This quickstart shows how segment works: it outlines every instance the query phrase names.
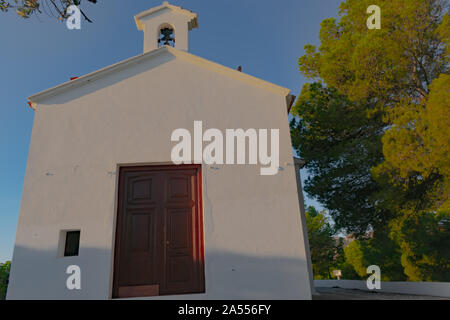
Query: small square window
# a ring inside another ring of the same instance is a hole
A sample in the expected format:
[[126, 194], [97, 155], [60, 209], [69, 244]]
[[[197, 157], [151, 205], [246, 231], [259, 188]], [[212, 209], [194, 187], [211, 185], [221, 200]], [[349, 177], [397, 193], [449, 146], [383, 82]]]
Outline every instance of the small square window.
[[80, 235], [80, 231], [67, 231], [66, 234], [65, 244], [64, 251], [64, 256], [78, 256], [79, 250]]

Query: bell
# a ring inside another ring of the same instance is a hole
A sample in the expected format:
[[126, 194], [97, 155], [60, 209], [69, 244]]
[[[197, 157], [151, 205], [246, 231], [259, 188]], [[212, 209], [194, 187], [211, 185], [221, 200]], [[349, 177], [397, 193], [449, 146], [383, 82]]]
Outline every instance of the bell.
[[172, 45], [175, 41], [176, 40], [172, 37], [173, 33], [173, 29], [169, 28], [164, 28], [160, 30], [162, 36], [158, 41], [158, 43], [164, 42], [163, 45], [171, 45], [172, 42]]

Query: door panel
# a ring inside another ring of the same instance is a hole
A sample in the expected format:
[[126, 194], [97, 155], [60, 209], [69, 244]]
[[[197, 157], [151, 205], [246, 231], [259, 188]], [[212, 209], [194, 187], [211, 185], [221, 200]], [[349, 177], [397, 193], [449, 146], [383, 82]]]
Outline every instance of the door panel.
[[119, 182], [119, 193], [114, 269], [113, 297], [122, 297], [145, 296], [204, 292], [203, 238], [202, 217], [201, 184], [201, 171], [199, 165], [126, 167], [120, 169]]
[[182, 291], [185, 287], [188, 292], [195, 284], [195, 276], [193, 272], [193, 266], [194, 260], [193, 255], [192, 232], [192, 210], [189, 208], [173, 209], [168, 209], [166, 216], [167, 236], [166, 245], [166, 254], [167, 264], [166, 285], [164, 288], [167, 293]]
[[167, 177], [167, 184], [168, 188], [166, 201], [170, 202], [171, 200], [176, 202], [181, 201], [187, 201], [192, 200], [191, 187], [191, 176], [186, 175], [189, 173], [181, 173], [178, 175], [171, 175]]
[[124, 249], [122, 262], [125, 269], [123, 273], [123, 280], [130, 285], [143, 285], [157, 281], [156, 271], [154, 267], [153, 262], [157, 254], [158, 239], [156, 209], [148, 211], [140, 212], [127, 212], [127, 231], [125, 237]]
[[187, 250], [191, 251], [192, 247], [191, 234], [191, 229], [192, 224], [191, 219], [191, 208], [187, 209], [171, 209], [167, 210], [167, 216], [168, 234], [167, 236], [169, 243], [168, 249], [173, 250]]

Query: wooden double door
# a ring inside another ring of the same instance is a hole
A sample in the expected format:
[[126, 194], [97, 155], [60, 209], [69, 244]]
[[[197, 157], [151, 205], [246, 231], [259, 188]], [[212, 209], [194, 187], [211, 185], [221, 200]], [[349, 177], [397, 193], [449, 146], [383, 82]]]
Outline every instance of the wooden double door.
[[201, 165], [178, 165], [169, 166], [121, 167], [119, 175], [118, 213], [116, 224], [116, 234], [114, 264], [113, 298], [136, 297], [177, 294], [199, 293], [204, 292], [204, 262], [201, 184]]

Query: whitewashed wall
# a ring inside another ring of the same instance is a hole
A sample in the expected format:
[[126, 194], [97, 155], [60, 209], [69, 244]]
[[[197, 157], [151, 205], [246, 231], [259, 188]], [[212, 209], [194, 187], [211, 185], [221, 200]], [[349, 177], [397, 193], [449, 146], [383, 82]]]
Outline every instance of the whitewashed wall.
[[[37, 103], [12, 266], [8, 299], [110, 299], [112, 287], [112, 270], [117, 191], [117, 165], [169, 163], [172, 145], [170, 139], [172, 131], [177, 128], [192, 129], [194, 120], [203, 120], [204, 128], [280, 128], [280, 165], [282, 169], [276, 176], [260, 176], [259, 165], [220, 165], [218, 171], [203, 165], [203, 184], [206, 294], [164, 297], [160, 298], [228, 299], [310, 299], [311, 295], [292, 155], [285, 96], [224, 75], [176, 57], [169, 50], [160, 55], [70, 90]], [[61, 229], [81, 229], [80, 253], [78, 257], [61, 258], [57, 256], [59, 234]], [[72, 264], [80, 265], [82, 273], [82, 290], [66, 290], [66, 267]]]

